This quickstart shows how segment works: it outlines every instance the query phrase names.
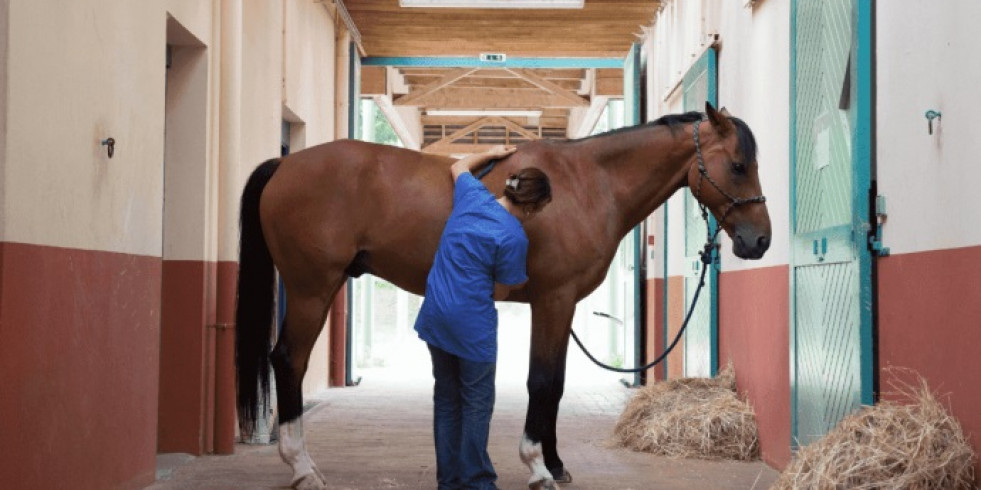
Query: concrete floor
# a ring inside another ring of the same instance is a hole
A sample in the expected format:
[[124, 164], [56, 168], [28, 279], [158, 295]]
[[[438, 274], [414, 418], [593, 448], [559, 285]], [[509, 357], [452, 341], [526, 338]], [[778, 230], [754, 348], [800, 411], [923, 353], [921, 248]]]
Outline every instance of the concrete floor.
[[[401, 376], [389, 370], [375, 373], [365, 372], [360, 387], [327, 390], [319, 403], [305, 414], [307, 445], [315, 462], [327, 478], [328, 488], [341, 490], [396, 489], [435, 489], [435, 465], [431, 429], [431, 380], [424, 376]], [[614, 424], [633, 390], [608, 380], [569, 382], [561, 405], [558, 429], [560, 455], [575, 480], [562, 489], [768, 489], [778, 474], [762, 462], [744, 463], [670, 459], [610, 447], [609, 440]], [[211, 456], [161, 455], [158, 459], [158, 480], [149, 490], [193, 489], [254, 489], [287, 488], [292, 473], [280, 459], [276, 446], [237, 446], [233, 456]], [[509, 377], [502, 381], [500, 374], [489, 450], [499, 477], [498, 486], [503, 490], [526, 489], [529, 472], [519, 459], [516, 448], [522, 434], [527, 398], [521, 378]]]

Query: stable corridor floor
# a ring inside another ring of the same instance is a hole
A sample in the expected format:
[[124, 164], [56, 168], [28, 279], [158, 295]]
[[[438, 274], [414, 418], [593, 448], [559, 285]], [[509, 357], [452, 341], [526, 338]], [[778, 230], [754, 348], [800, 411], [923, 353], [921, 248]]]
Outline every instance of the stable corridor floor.
[[[388, 370], [365, 373], [360, 386], [328, 390], [304, 416], [307, 444], [312, 457], [325, 476], [329, 489], [348, 490], [397, 489], [436, 489], [432, 432], [431, 380], [424, 376], [405, 377]], [[575, 481], [561, 487], [568, 490], [715, 489], [768, 489], [778, 473], [761, 462], [743, 463], [672, 459], [611, 448], [609, 440], [618, 416], [633, 391], [614, 381], [570, 382], [565, 391], [558, 423], [559, 451]], [[160, 455], [157, 482], [148, 488], [155, 490], [194, 489], [254, 489], [287, 488], [292, 473], [280, 460], [276, 446], [237, 445], [235, 455], [193, 457], [177, 455]], [[500, 374], [489, 450], [499, 476], [498, 485], [502, 490], [525, 490], [530, 473], [520, 461], [517, 450], [528, 405], [523, 381], [502, 381]]]

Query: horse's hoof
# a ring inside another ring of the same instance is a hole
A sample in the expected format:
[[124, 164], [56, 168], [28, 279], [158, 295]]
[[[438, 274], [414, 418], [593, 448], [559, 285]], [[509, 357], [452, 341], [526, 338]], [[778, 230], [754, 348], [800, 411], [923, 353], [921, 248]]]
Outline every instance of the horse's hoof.
[[[562, 469], [562, 474], [554, 478], [555, 483], [571, 483], [573, 480], [571, 474], [566, 469]], [[555, 472], [552, 473], [555, 475]]]
[[555, 480], [549, 479], [542, 479], [540, 480], [536, 480], [529, 482], [529, 490], [559, 490], [559, 486], [556, 484]]
[[296, 481], [292, 485], [295, 490], [323, 490], [327, 488], [322, 477], [318, 473], [320, 472], [316, 472], [305, 475]]

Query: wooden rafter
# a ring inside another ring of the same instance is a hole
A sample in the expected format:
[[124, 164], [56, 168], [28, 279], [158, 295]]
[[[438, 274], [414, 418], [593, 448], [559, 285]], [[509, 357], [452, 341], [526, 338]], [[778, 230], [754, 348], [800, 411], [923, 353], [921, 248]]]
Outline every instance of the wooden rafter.
[[[520, 134], [530, 140], [536, 140], [541, 138], [537, 133], [530, 131], [511, 121], [501, 117], [484, 117], [467, 126], [452, 133], [423, 148], [423, 151], [431, 153], [451, 154], [456, 153], [468, 153], [468, 151], [461, 151], [462, 146], [472, 149], [477, 148], [477, 150], [469, 151], [469, 153], [483, 149], [488, 149], [492, 146], [479, 144], [476, 134], [479, 129], [489, 126], [504, 126], [507, 130]], [[464, 138], [473, 132], [475, 136], [473, 144], [464, 144], [454, 143], [454, 141]]]
[[569, 132], [571, 138], [582, 138], [588, 136], [595, 126], [607, 105], [609, 98], [605, 96], [597, 96], [593, 98], [591, 106], [585, 113], [576, 128], [570, 128]]
[[578, 102], [574, 103], [567, 98], [537, 89], [470, 88], [447, 87], [417, 100], [412, 104], [431, 108], [452, 109], [512, 109], [525, 108], [532, 109], [554, 107], [576, 107], [584, 105]]
[[435, 92], [476, 71], [478, 69], [468, 68], [454, 69], [437, 80], [415, 90], [409, 94], [400, 98], [395, 101], [395, 105], [419, 105], [418, 101]]
[[497, 117], [493, 118], [498, 121], [502, 125], [512, 132], [520, 134], [524, 136], [530, 140], [535, 140], [540, 139], [540, 135], [536, 132], [530, 131], [511, 121], [504, 118]]
[[507, 69], [509, 72], [551, 94], [568, 101], [570, 107], [584, 107], [589, 105], [589, 102], [585, 99], [555, 83], [538, 76], [531, 71], [526, 69]]

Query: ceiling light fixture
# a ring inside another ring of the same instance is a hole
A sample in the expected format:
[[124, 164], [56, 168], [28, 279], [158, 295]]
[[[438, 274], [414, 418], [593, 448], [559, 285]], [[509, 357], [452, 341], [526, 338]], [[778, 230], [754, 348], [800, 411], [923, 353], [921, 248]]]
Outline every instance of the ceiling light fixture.
[[583, 9], [585, 0], [474, 0], [470, 1], [460, 0], [399, 0], [399, 6], [404, 7], [435, 8], [462, 8], [485, 9], [489, 8], [498, 9]]
[[511, 117], [541, 117], [542, 110], [427, 110], [425, 115], [432, 116], [460, 116], [469, 117], [488, 116]]

